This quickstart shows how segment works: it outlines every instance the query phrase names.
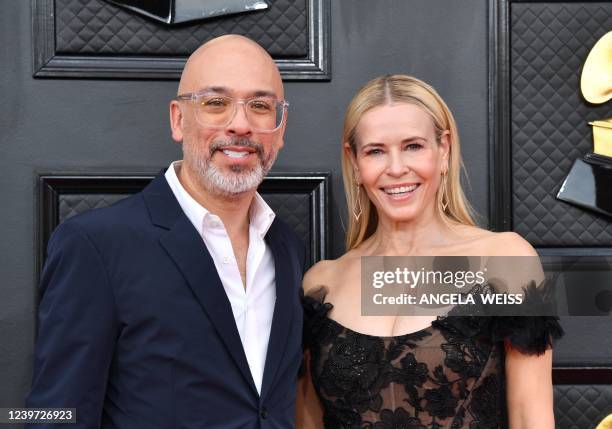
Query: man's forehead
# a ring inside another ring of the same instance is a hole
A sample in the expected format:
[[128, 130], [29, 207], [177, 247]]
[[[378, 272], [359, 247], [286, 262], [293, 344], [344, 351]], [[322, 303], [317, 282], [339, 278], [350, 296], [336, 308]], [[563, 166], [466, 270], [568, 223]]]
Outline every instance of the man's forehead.
[[193, 92], [202, 90], [209, 87], [215, 87], [236, 96], [244, 97], [258, 93], [265, 93], [272, 94], [277, 97], [282, 97], [283, 93], [282, 81], [277, 67], [274, 61], [262, 48], [252, 42], [234, 38], [229, 39], [215, 43], [196, 52], [188, 62], [181, 79], [180, 87], [183, 92]]
[[254, 97], [278, 97], [278, 94], [274, 90], [262, 89], [258, 89], [248, 90], [244, 89], [241, 91], [230, 87], [224, 86], [219, 86], [209, 85], [197, 89], [193, 92], [200, 93], [214, 93], [223, 95], [234, 96], [241, 96]]
[[273, 75], [273, 71], [262, 72], [262, 69], [235, 68], [231, 70], [227, 70], [217, 67], [210, 67], [207, 69], [196, 72], [194, 77], [185, 82], [185, 90], [191, 92], [198, 92], [207, 91], [221, 93], [236, 97], [271, 96], [279, 98], [283, 97], [283, 88], [281, 78]]

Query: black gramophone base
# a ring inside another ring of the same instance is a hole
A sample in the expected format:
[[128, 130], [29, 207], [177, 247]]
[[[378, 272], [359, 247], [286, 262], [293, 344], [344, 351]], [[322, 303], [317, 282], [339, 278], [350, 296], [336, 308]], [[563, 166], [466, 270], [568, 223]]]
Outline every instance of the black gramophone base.
[[584, 156], [584, 161], [592, 165], [597, 165], [601, 167], [608, 168], [612, 169], [612, 158], [607, 156], [601, 155], [591, 152]]
[[612, 217], [612, 158], [594, 154], [588, 154], [584, 160], [578, 159], [576, 160], [557, 195], [557, 198], [572, 204]]

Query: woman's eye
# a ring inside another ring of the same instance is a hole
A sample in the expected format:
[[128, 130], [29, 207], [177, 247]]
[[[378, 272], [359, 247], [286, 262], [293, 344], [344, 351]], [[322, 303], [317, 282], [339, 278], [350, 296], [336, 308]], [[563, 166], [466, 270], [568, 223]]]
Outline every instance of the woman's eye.
[[406, 149], [411, 151], [418, 150], [422, 148], [422, 145], [417, 143], [412, 143], [410, 144], [409, 144], [405, 147]]
[[380, 149], [368, 149], [365, 154], [368, 155], [378, 155], [383, 153], [384, 152]]

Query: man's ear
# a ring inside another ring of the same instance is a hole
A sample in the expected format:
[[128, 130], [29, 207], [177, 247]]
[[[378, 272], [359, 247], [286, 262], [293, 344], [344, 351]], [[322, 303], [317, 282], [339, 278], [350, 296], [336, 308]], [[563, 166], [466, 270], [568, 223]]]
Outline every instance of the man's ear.
[[278, 146], [278, 150], [282, 149], [284, 146], [284, 136], [287, 122], [286, 119], [287, 119], [286, 117], [284, 124], [283, 122], [281, 129], [277, 132], [281, 133], [279, 135]]
[[177, 142], [182, 142], [184, 133], [183, 132], [183, 113], [177, 100], [172, 100], [169, 105], [170, 123], [172, 134], [172, 138]]

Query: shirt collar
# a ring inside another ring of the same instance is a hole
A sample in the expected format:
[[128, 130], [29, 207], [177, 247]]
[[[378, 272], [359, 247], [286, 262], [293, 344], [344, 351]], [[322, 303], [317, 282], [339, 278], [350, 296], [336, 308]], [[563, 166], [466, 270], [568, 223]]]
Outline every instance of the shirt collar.
[[249, 212], [250, 224], [262, 238], [264, 237], [275, 219], [275, 214], [259, 193], [256, 193], [250, 208]]
[[[201, 235], [203, 232], [204, 221], [207, 216], [215, 216], [195, 200], [185, 189], [182, 185], [177, 175], [177, 170], [181, 168], [182, 161], [173, 161], [165, 173], [165, 177], [169, 185], [185, 214]], [[272, 224], [275, 218], [275, 214], [259, 193], [256, 193], [249, 210], [249, 225], [263, 238]]]

